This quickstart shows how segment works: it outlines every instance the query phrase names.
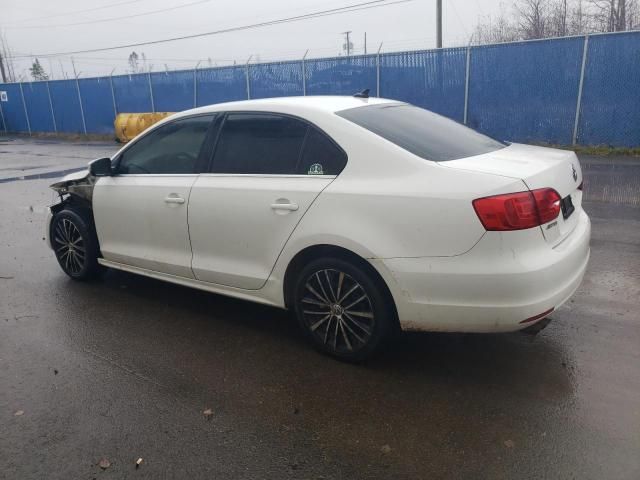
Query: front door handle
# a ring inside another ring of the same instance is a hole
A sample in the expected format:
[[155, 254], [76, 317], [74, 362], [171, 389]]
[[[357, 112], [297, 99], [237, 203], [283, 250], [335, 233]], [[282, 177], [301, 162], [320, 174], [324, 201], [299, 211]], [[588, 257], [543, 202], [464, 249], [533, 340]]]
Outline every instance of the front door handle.
[[172, 194], [164, 198], [165, 203], [174, 204], [183, 204], [185, 203], [185, 199], [176, 194]]
[[294, 203], [275, 203], [271, 204], [271, 209], [276, 210], [278, 210], [297, 211], [299, 208], [298, 204]]

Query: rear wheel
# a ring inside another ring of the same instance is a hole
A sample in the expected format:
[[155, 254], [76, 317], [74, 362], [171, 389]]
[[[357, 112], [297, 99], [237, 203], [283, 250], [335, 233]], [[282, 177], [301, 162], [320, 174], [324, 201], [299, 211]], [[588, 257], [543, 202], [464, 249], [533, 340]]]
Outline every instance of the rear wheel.
[[68, 208], [57, 213], [52, 220], [50, 233], [51, 243], [60, 266], [67, 275], [76, 280], [86, 280], [94, 277], [101, 271], [97, 260], [98, 256], [98, 243], [93, 225], [84, 212]]
[[359, 266], [338, 258], [321, 258], [311, 262], [300, 272], [295, 289], [295, 312], [300, 325], [318, 349], [325, 353], [343, 360], [352, 361], [360, 361], [370, 356], [379, 349], [392, 332], [394, 321], [394, 312], [391, 301], [379, 282]]

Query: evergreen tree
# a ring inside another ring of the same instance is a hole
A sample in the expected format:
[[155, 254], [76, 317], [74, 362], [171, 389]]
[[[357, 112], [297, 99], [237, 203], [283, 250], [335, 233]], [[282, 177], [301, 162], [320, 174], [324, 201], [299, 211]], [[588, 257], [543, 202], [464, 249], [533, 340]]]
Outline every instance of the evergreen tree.
[[31, 75], [33, 79], [37, 81], [48, 80], [48, 76], [41, 65], [38, 59], [36, 58], [29, 70]]

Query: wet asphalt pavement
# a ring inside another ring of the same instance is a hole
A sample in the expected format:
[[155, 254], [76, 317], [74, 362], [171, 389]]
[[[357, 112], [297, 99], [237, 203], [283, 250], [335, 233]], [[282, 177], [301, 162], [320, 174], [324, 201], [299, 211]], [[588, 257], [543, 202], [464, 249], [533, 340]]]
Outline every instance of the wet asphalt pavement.
[[[582, 158], [590, 198], [585, 207], [593, 222], [592, 257], [584, 283], [571, 301], [554, 313], [552, 323], [536, 337], [523, 335], [405, 334], [385, 354], [363, 366], [344, 364], [320, 355], [309, 347], [286, 312], [113, 271], [91, 284], [68, 280], [43, 242], [44, 208], [54, 196], [48, 188], [54, 172], [76, 168], [116, 149], [112, 144], [64, 144], [0, 138], [0, 479], [207, 478], [236, 479], [487, 478], [640, 479], [640, 200], [640, 159]], [[111, 463], [104, 471], [97, 464], [104, 457]]]

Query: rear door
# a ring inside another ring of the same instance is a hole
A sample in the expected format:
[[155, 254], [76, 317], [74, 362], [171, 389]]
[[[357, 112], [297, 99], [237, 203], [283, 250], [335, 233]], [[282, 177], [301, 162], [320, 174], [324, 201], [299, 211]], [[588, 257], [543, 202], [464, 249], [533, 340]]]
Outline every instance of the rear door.
[[346, 163], [346, 154], [322, 132], [298, 118], [272, 113], [235, 112], [227, 114], [221, 126], [210, 173], [200, 175], [193, 187], [189, 203], [189, 227], [193, 254], [192, 267], [196, 278], [203, 281], [246, 289], [259, 289], [264, 285], [285, 243], [304, 214], [321, 191], [330, 184]]
[[163, 125], [150, 132], [126, 148], [116, 161], [116, 172], [114, 176], [100, 178], [93, 190], [93, 207], [97, 232], [103, 256], [107, 260], [141, 268], [183, 277], [194, 278], [191, 268], [191, 250], [187, 220], [187, 209], [190, 192], [199, 172], [208, 161], [211, 145], [207, 146], [211, 134], [212, 115], [202, 115], [177, 120]]

